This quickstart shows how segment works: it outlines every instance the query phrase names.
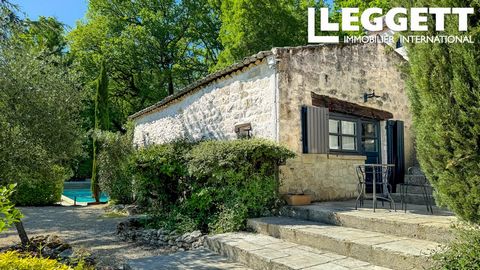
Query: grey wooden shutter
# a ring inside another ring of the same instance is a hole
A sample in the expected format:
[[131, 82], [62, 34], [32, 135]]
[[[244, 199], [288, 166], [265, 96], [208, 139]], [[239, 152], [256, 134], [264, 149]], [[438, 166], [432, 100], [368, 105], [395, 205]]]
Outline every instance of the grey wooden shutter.
[[319, 153], [324, 154], [328, 153], [329, 147], [329, 142], [328, 137], [329, 133], [329, 129], [328, 125], [329, 121], [329, 113], [328, 108], [322, 107], [317, 107], [304, 106], [302, 109], [302, 133], [303, 153]]

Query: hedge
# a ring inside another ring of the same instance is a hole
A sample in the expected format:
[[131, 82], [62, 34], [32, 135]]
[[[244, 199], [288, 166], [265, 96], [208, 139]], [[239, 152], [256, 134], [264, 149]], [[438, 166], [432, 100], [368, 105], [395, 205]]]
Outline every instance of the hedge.
[[14, 181], [17, 185], [12, 201], [17, 205], [26, 206], [36, 206], [51, 205], [60, 201], [64, 185], [64, 180], [68, 178], [69, 174], [69, 170], [59, 166], [53, 165], [48, 172], [29, 173], [24, 175], [20, 175], [20, 179]]
[[147, 208], [154, 219], [154, 226], [174, 227], [178, 230], [187, 230], [198, 229], [211, 232], [223, 232], [244, 229], [247, 218], [267, 214], [279, 204], [278, 189], [277, 167], [287, 159], [294, 157], [294, 153], [284, 147], [263, 139], [252, 139], [250, 140], [220, 141], [205, 141], [197, 143], [175, 142], [170, 144], [150, 146], [137, 152], [134, 158], [134, 188], [137, 201]]

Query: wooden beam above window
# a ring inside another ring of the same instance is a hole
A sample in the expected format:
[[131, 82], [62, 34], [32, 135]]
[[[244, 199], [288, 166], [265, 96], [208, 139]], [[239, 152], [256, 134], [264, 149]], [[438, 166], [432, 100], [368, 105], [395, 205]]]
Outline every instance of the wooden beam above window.
[[328, 108], [330, 112], [335, 112], [353, 115], [372, 119], [381, 120], [385, 120], [393, 118], [393, 114], [389, 112], [360, 105], [324, 95], [320, 95], [313, 92], [311, 93], [312, 99], [312, 105], [318, 107], [324, 107]]

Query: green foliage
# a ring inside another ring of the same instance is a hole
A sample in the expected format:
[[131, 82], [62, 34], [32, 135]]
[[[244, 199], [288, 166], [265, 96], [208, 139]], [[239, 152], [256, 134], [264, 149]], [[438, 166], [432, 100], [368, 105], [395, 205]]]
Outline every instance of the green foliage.
[[[105, 61], [102, 61], [101, 64], [100, 74], [97, 80], [97, 83], [95, 99], [95, 130], [108, 130], [110, 125], [109, 114], [109, 109], [108, 107], [109, 103], [108, 82], [108, 78], [107, 71], [105, 67]], [[98, 160], [97, 162], [98, 143], [95, 137], [93, 139], [93, 154], [92, 169], [91, 186], [92, 196], [95, 198], [96, 202], [99, 202], [100, 196], [100, 189], [98, 177]]]
[[160, 145], [153, 145], [141, 150], [137, 151], [133, 159], [134, 175], [134, 189], [136, 201], [140, 205], [145, 206], [151, 209], [168, 209], [179, 200], [181, 191], [180, 186], [185, 180], [187, 176], [187, 172], [185, 156], [185, 152], [189, 150], [190, 144], [186, 142], [181, 141], [168, 144]]
[[84, 263], [80, 263], [75, 267], [70, 267], [57, 261], [57, 260], [45, 258], [33, 257], [33, 256], [12, 251], [9, 251], [4, 253], [0, 253], [0, 270], [29, 270], [33, 269], [38, 270], [92, 270], [94, 267], [87, 267]]
[[451, 270], [476, 270], [480, 269], [480, 229], [477, 225], [472, 227], [462, 228], [457, 228], [456, 231], [457, 236], [456, 239], [443, 249], [436, 253], [433, 257], [435, 264], [434, 269]]
[[16, 209], [10, 199], [15, 188], [15, 184], [12, 184], [8, 186], [0, 186], [0, 232], [4, 231], [22, 218], [22, 215], [18, 209]]
[[[81, 105], [81, 99], [76, 82], [76, 74], [67, 70], [64, 60], [61, 56], [38, 53], [29, 46], [22, 43], [14, 36], [19, 33], [14, 31], [9, 39], [0, 42], [0, 98], [0, 153], [0, 184], [18, 183], [17, 192], [14, 196], [13, 200], [20, 203], [31, 200], [25, 200], [22, 194], [29, 196], [23, 191], [24, 187], [37, 188], [40, 193], [45, 186], [51, 187], [48, 192], [56, 192], [52, 196], [58, 198], [62, 188], [52, 188], [71, 175], [72, 160], [81, 153], [81, 142], [84, 137], [80, 127], [79, 113]], [[50, 198], [42, 202], [35, 199], [35, 203], [44, 204], [51, 203]], [[43, 185], [49, 181], [53, 183]]]
[[30, 172], [18, 175], [22, 181], [18, 181], [18, 188], [14, 195], [13, 200], [16, 205], [35, 206], [50, 205], [60, 201], [62, 192], [63, 192], [64, 180], [71, 176], [70, 168], [65, 168], [54, 164], [53, 166], [48, 168], [48, 171], [38, 172]]
[[2, 42], [7, 39], [8, 39], [11, 34], [12, 30], [20, 26], [20, 20], [16, 13], [18, 10], [18, 6], [14, 4], [8, 0], [0, 0], [0, 42]]
[[97, 160], [98, 168], [98, 179], [101, 190], [107, 193], [110, 199], [110, 202], [116, 203], [127, 204], [132, 203], [133, 199], [132, 187], [132, 175], [129, 162], [132, 154], [133, 154], [132, 137], [130, 133], [123, 135], [118, 132], [116, 133], [103, 131], [105, 132], [97, 132], [95, 135], [99, 148], [99, 152]]
[[99, 76], [97, 80], [97, 83], [95, 99], [95, 129], [108, 130], [110, 126], [109, 113], [109, 106], [108, 79], [107, 70], [105, 66], [105, 62], [102, 60]]
[[62, 55], [66, 47], [67, 43], [64, 34], [64, 25], [53, 17], [46, 17], [40, 16], [37, 20], [33, 21], [31, 20], [27, 20], [22, 23], [27, 26], [14, 37], [31, 51], [40, 54], [51, 55], [49, 54]]
[[320, 7], [324, 5], [323, 1], [307, 0], [267, 0], [263, 1], [251, 0], [224, 0], [219, 5], [221, 8], [221, 25], [219, 38], [224, 48], [219, 55], [218, 63], [214, 69], [220, 69], [239, 61], [246, 57], [264, 50], [269, 50], [273, 47], [292, 46], [298, 46], [307, 44], [307, 7]]
[[171, 231], [175, 230], [180, 233], [191, 232], [197, 229], [198, 225], [194, 216], [190, 216], [186, 214], [178, 207], [172, 207], [170, 210], [166, 211], [151, 212], [151, 216], [144, 221], [147, 227], [152, 228], [163, 228]]
[[[412, 107], [417, 146], [418, 159], [429, 180], [437, 192], [437, 201], [446, 206], [462, 218], [470, 222], [480, 223], [480, 177], [478, 173], [480, 169], [480, 68], [478, 64], [480, 57], [480, 41], [479, 28], [480, 14], [469, 16], [469, 32], [458, 33], [458, 16], [449, 16], [446, 21], [446, 32], [439, 33], [433, 32], [415, 34], [442, 35], [471, 35], [474, 40], [474, 44], [460, 43], [438, 44], [407, 44], [410, 62], [409, 94]], [[418, 6], [446, 6], [473, 7], [476, 11], [480, 6], [478, 1], [424, 1], [415, 1]], [[429, 17], [430, 29], [434, 29], [434, 20]]]
[[246, 219], [250, 217], [266, 214], [279, 204], [278, 195], [278, 181], [276, 173], [278, 164], [283, 163], [286, 159], [295, 156], [292, 152], [285, 148], [268, 141], [260, 139], [250, 140], [218, 141], [206, 141], [198, 143], [177, 142], [170, 144], [151, 146], [138, 152], [135, 158], [136, 169], [135, 184], [136, 198], [147, 207], [154, 218], [154, 226], [179, 227], [190, 230], [196, 228], [204, 231], [219, 232], [238, 230], [244, 228]]
[[[115, 130], [119, 130], [129, 115], [152, 104], [173, 93], [173, 89], [179, 89], [206, 75], [210, 66], [216, 63], [217, 54], [220, 46], [217, 40], [219, 25], [218, 15], [206, 0], [189, 0], [183, 1], [165, 0], [155, 1], [149, 0], [127, 1], [92, 0], [88, 2], [88, 10], [85, 22], [78, 22], [76, 27], [68, 35], [71, 54], [86, 82], [94, 81], [99, 71], [100, 62], [105, 59], [109, 65], [108, 70], [110, 80], [111, 106], [111, 123]], [[86, 83], [86, 88], [93, 100], [94, 84]], [[94, 104], [88, 104], [91, 108]]]

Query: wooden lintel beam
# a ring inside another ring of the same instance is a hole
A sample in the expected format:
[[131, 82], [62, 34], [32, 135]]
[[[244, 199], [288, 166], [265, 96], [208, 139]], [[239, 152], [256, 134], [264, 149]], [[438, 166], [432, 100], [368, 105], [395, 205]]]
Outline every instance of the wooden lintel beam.
[[313, 92], [311, 93], [312, 99], [312, 105], [319, 107], [324, 107], [328, 108], [330, 112], [335, 112], [353, 115], [362, 117], [375, 119], [380, 120], [385, 120], [393, 118], [393, 114], [386, 111], [364, 106], [354, 103], [342, 100], [324, 95], [320, 95]]

